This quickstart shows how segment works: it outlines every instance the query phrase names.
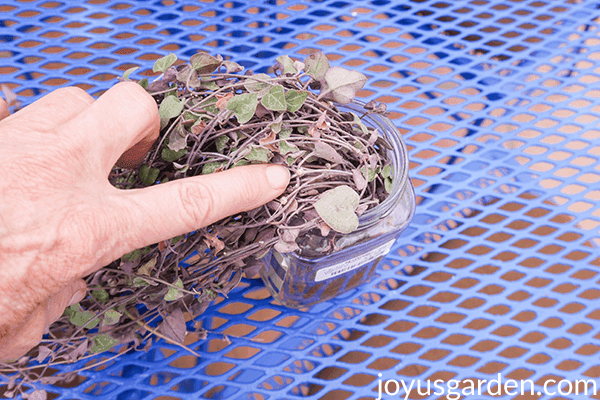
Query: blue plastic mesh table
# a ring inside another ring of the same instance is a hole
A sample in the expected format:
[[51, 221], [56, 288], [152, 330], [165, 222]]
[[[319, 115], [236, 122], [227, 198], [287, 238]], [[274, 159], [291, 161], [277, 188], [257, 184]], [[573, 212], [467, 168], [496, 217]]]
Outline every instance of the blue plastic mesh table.
[[[379, 380], [495, 379], [500, 372], [505, 379], [530, 379], [540, 391], [547, 380], [597, 380], [600, 376], [600, 251], [600, 186], [600, 88], [600, 1], [536, 1], [336, 0], [202, 1], [198, 2], [105, 0], [78, 2], [43, 0], [0, 1], [0, 79], [28, 102], [58, 86], [77, 85], [96, 95], [111, 86], [126, 68], [141, 66], [140, 77], [151, 75], [152, 61], [172, 51], [184, 59], [201, 50], [228, 57], [258, 72], [265, 71], [282, 53], [300, 59], [321, 48], [334, 64], [360, 70], [371, 78], [359, 97], [386, 103], [410, 150], [412, 177], [419, 203], [414, 221], [392, 250], [373, 281], [355, 291], [305, 311], [290, 310], [272, 303], [260, 281], [245, 280], [228, 299], [221, 298], [198, 320], [211, 332], [205, 341], [191, 335], [186, 342], [202, 355], [198, 358], [164, 342], [155, 343], [149, 351], [128, 354], [101, 368], [84, 371], [72, 384], [45, 388], [58, 399], [293, 399], [354, 400], [376, 398]], [[600, 398], [596, 395], [557, 395], [503, 395], [498, 398], [531, 399]], [[412, 393], [410, 398], [445, 398]], [[405, 398], [400, 394], [383, 398]]]

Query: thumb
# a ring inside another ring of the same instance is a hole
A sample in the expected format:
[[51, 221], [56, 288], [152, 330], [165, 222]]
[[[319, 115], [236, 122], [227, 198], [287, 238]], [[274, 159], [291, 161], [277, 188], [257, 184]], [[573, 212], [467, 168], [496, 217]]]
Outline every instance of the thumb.
[[142, 189], [117, 191], [117, 209], [110, 211], [116, 214], [110, 219], [120, 224], [116, 231], [121, 233], [120, 248], [115, 249], [114, 259], [133, 250], [193, 231], [236, 213], [251, 210], [268, 202], [282, 194], [289, 183], [290, 175], [288, 169], [278, 165], [259, 164], [233, 168], [222, 172], [176, 180]]
[[83, 279], [76, 279], [62, 287], [60, 291], [55, 294], [47, 300], [46, 311], [46, 327], [60, 318], [67, 307], [80, 302], [85, 297], [87, 286]]
[[86, 293], [86, 283], [80, 278], [70, 282], [59, 291], [45, 300], [35, 309], [28, 315], [22, 323], [11, 326], [11, 330], [0, 340], [0, 361], [18, 358], [26, 353], [40, 342], [46, 328], [61, 317], [66, 307], [82, 300]]

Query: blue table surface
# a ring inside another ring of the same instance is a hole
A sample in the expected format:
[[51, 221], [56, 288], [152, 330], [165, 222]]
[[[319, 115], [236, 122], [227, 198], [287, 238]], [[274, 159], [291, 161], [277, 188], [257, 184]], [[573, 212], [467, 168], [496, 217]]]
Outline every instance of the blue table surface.
[[[246, 280], [226, 299], [220, 298], [198, 319], [210, 332], [206, 341], [189, 335], [187, 343], [202, 356], [197, 357], [160, 340], [147, 352], [128, 353], [101, 368], [83, 371], [71, 385], [43, 387], [57, 399], [295, 399], [352, 400], [377, 398], [380, 382], [478, 379], [531, 380], [540, 394], [546, 384], [549, 393], [530, 396], [503, 392], [498, 399], [600, 399], [600, 395], [567, 394], [568, 383], [548, 384], [549, 380], [595, 380], [600, 377], [599, 235], [600, 127], [600, 1], [325, 0], [214, 1], [48, 0], [0, 0], [0, 81], [13, 89], [27, 103], [55, 88], [75, 84], [96, 95], [110, 87], [126, 68], [141, 66], [134, 77], [150, 76], [153, 60], [172, 52], [185, 59], [200, 50], [221, 55], [262, 73], [283, 53], [299, 59], [323, 49], [333, 64], [355, 69], [370, 77], [359, 98], [386, 103], [409, 148], [411, 176], [419, 200], [415, 218], [378, 269], [376, 278], [352, 292], [300, 312], [275, 305], [259, 281]], [[457, 398], [413, 393], [410, 398]], [[404, 398], [404, 389], [395, 395], [383, 394], [383, 398]], [[464, 398], [482, 399], [488, 396], [467, 394]]]

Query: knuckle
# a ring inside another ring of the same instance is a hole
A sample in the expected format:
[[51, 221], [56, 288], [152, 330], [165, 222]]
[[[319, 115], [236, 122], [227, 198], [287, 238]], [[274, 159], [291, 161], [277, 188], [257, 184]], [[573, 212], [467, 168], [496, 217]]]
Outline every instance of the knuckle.
[[204, 226], [209, 222], [209, 218], [212, 214], [215, 207], [215, 199], [211, 191], [202, 182], [181, 182], [178, 189], [178, 193], [180, 204], [180, 217], [188, 230], [191, 231]]
[[92, 104], [94, 100], [92, 96], [91, 96], [84, 90], [78, 87], [74, 86], [62, 88], [57, 89], [58, 95], [66, 100], [75, 101], [88, 105]]
[[157, 105], [155, 101], [139, 84], [132, 82], [122, 82], [114, 87], [118, 90], [124, 92], [131, 97], [133, 103], [139, 106], [144, 115], [149, 115], [158, 117], [158, 109]]

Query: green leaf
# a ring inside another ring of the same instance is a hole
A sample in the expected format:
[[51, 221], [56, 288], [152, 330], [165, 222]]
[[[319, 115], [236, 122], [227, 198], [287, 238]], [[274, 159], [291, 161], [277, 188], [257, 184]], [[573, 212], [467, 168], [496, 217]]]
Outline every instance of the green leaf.
[[110, 296], [108, 292], [104, 289], [99, 289], [95, 290], [92, 290], [91, 293], [92, 297], [93, 297], [99, 302], [104, 304], [105, 303], [109, 300]]
[[129, 75], [138, 69], [140, 68], [138, 67], [134, 67], [127, 69], [123, 74], [122, 78], [128, 80], [129, 80]]
[[292, 144], [293, 145], [291, 145], [284, 140], [280, 140], [282, 141], [279, 141], [279, 149], [281, 154], [284, 155], [288, 153], [293, 153], [298, 151], [299, 149], [298, 147]]
[[154, 184], [159, 175], [160, 171], [159, 169], [154, 167], [150, 167], [146, 164], [145, 164], [140, 167], [139, 174], [138, 172], [139, 177], [146, 186], [149, 186]]
[[153, 72], [164, 72], [177, 60], [177, 56], [175, 54], [171, 53], [155, 61], [153, 68]]
[[112, 337], [107, 334], [101, 334], [94, 337], [93, 340], [94, 343], [90, 350], [93, 353], [101, 353], [109, 350], [113, 347], [119, 343], [119, 340]]
[[236, 95], [230, 99], [227, 103], [226, 108], [232, 111], [241, 125], [247, 122], [253, 117], [257, 107], [258, 103], [258, 97], [256, 93], [246, 93], [244, 94]]
[[389, 177], [386, 177], [384, 180], [384, 187], [387, 193], [391, 193], [393, 185], [393, 178]]
[[102, 324], [102, 326], [113, 325], [117, 324], [119, 322], [120, 318], [123, 315], [119, 312], [114, 310], [107, 310], [104, 314], [104, 318]]
[[200, 87], [206, 89], [215, 91], [219, 89], [219, 86], [212, 80], [209, 79], [211, 78], [204, 78], [200, 80]]
[[379, 168], [375, 169], [367, 167], [368, 166], [363, 166], [360, 170], [365, 178], [368, 182], [372, 182], [376, 177], [376, 176], [379, 172]]
[[311, 77], [317, 81], [324, 81], [326, 72], [330, 67], [329, 61], [323, 52], [321, 51], [312, 54], [304, 59], [303, 63], [305, 64], [305, 72], [309, 74]]
[[354, 119], [354, 124], [358, 125], [361, 130], [365, 136], [369, 136], [369, 132], [367, 127], [366, 126], [362, 121], [359, 116], [354, 113], [355, 112], [350, 112], [352, 115]]
[[121, 259], [126, 262], [133, 261], [140, 258], [141, 256], [141, 249], [137, 249], [133, 251], [122, 256]]
[[295, 112], [299, 110], [303, 105], [308, 96], [309, 92], [290, 89], [285, 94], [285, 98], [287, 106], [287, 111], [291, 112]]
[[175, 281], [173, 285], [176, 287], [169, 287], [169, 291], [165, 294], [164, 299], [166, 301], [174, 301], [179, 299], [183, 297], [185, 295], [178, 289], [183, 289], [183, 283], [181, 279], [182, 278], [178, 278], [176, 282]]
[[163, 160], [168, 162], [172, 162], [177, 160], [186, 154], [187, 154], [187, 149], [183, 149], [176, 152], [172, 150], [165, 146], [161, 152], [161, 156]]
[[243, 159], [238, 161], [234, 164], [234, 167], [236, 167], [248, 165], [250, 164], [250, 162], [246, 160]]
[[169, 134], [167, 147], [174, 151], [179, 151], [187, 147], [187, 139], [188, 133], [186, 129], [184, 129], [179, 123]]
[[250, 152], [243, 157], [251, 162], [266, 163], [271, 159], [272, 155], [271, 151], [265, 148], [259, 147], [252, 147]]
[[78, 327], [83, 327], [86, 329], [91, 329], [98, 325], [100, 322], [95, 313], [86, 310], [82, 310], [78, 304], [71, 306], [72, 314], [69, 318], [69, 322]]
[[322, 158], [330, 162], [338, 164], [343, 164], [345, 160], [333, 147], [321, 141], [314, 142], [314, 154], [320, 158]]
[[136, 274], [141, 275], [150, 275], [150, 273], [155, 266], [157, 262], [157, 257], [154, 257], [139, 268], [136, 272]]
[[214, 97], [212, 97], [204, 101], [202, 106], [206, 112], [208, 112], [214, 114], [218, 114], [220, 110], [216, 107], [216, 103], [218, 100]]
[[246, 76], [244, 86], [247, 91], [253, 93], [262, 92], [268, 90], [270, 87], [271, 78], [268, 74], [260, 73], [258, 74]]
[[352, 189], [346, 185], [342, 185], [332, 189], [328, 190], [322, 193], [321, 197], [314, 204], [315, 209], [324, 222], [334, 230], [341, 233], [351, 233], [359, 226], [359, 219], [355, 212], [359, 204], [360, 200], [360, 196]]
[[187, 121], [194, 120], [192, 121], [197, 122], [200, 118], [199, 116], [191, 112], [187, 111], [186, 110], [183, 114], [183, 119]]
[[149, 85], [148, 79], [146, 78], [141, 79], [138, 83], [142, 88], [147, 89]]
[[358, 71], [350, 70], [338, 66], [328, 69], [325, 75], [325, 83], [321, 89], [321, 93], [325, 93], [330, 92], [325, 96], [341, 104], [348, 104], [353, 100], [357, 92], [363, 88], [367, 80], [367, 77]]
[[133, 286], [136, 287], [156, 286], [158, 285], [157, 283], [152, 280], [143, 278], [144, 277], [134, 277], [132, 281]]
[[280, 140], [281, 139], [286, 139], [290, 137], [292, 133], [292, 128], [291, 128], [288, 126], [283, 126], [279, 133]]
[[384, 178], [387, 178], [392, 177], [392, 169], [391, 165], [387, 165], [385, 166], [384, 166], [381, 172], [381, 176]]
[[213, 72], [222, 64], [223, 60], [222, 58], [213, 57], [209, 54], [205, 53], [197, 53], [190, 57], [190, 63], [193, 69], [194, 69], [200, 74], [209, 74]]
[[182, 111], [184, 106], [182, 102], [174, 95], [170, 95], [165, 98], [161, 103], [159, 107], [159, 115], [161, 122], [161, 130], [167, 124], [170, 119], [176, 117], [180, 115]]
[[294, 67], [293, 63], [294, 63], [292, 59], [288, 56], [286, 55], [282, 55], [284, 56], [277, 57], [276, 60], [283, 75], [289, 75], [287, 74], [293, 75], [298, 73], [297, 69]]
[[285, 93], [283, 87], [279, 85], [276, 85], [271, 87], [267, 94], [265, 94], [261, 100], [262, 105], [269, 110], [274, 111], [285, 111], [287, 108], [285, 97]]
[[222, 64], [226, 69], [226, 73], [235, 73], [240, 72], [244, 70], [243, 66], [235, 62], [227, 60], [224, 60]]
[[221, 136], [220, 136], [215, 139], [215, 143], [217, 151], [218, 152], [222, 154], [230, 138], [224, 135], [223, 135]]
[[204, 175], [213, 173], [219, 168], [223, 167], [223, 162], [209, 162], [205, 164], [204, 164], [202, 168], [202, 174]]
[[178, 80], [185, 83], [194, 88], [198, 87], [201, 83], [196, 71], [188, 64], [176, 74]]

